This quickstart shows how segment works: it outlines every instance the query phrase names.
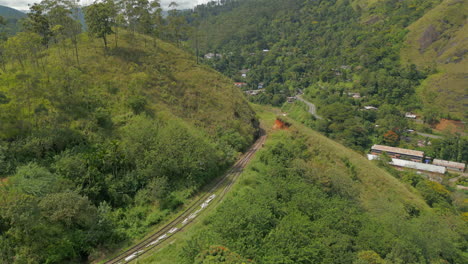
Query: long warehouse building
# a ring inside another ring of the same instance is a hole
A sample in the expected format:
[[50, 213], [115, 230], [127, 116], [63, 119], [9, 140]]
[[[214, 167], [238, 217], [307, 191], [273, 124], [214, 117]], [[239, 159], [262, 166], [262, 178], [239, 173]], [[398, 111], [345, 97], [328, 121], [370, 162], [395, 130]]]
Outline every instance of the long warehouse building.
[[381, 145], [374, 145], [371, 150], [371, 154], [374, 155], [381, 155], [382, 153], [386, 153], [389, 157], [397, 159], [407, 160], [415, 162], [423, 162], [424, 155], [424, 151], [419, 151], [407, 149], [393, 147]]

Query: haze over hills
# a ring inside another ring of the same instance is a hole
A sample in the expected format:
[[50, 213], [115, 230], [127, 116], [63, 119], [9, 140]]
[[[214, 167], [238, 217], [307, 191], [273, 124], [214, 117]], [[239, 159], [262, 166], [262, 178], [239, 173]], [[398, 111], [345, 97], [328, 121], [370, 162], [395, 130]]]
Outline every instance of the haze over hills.
[[5, 6], [0, 5], [0, 16], [3, 16], [4, 18], [11, 19], [18, 19], [22, 18], [26, 16], [25, 13], [15, 9]]
[[58, 263], [91, 260], [109, 250], [143, 235], [156, 224], [165, 221], [203, 186], [220, 175], [254, 139], [258, 132], [258, 120], [242, 94], [227, 78], [203, 65], [197, 65], [194, 57], [170, 43], [122, 29], [110, 37], [105, 48], [102, 40], [78, 32], [74, 43], [75, 23], [64, 24], [69, 35], [53, 35], [55, 39], [45, 46], [40, 35], [32, 32], [21, 32], [2, 43], [2, 71], [0, 81], [0, 208], [0, 263], [14, 263], [27, 259], [37, 263]]
[[419, 89], [419, 93], [425, 104], [429, 107], [433, 107], [438, 111], [448, 112], [463, 117], [466, 121], [468, 114], [467, 110], [468, 64], [467, 56], [468, 50], [468, 40], [466, 36], [468, 33], [467, 23], [468, 3], [466, 0], [445, 0], [427, 13], [417, 21], [408, 27], [409, 31], [405, 41], [405, 46], [402, 50], [401, 55], [403, 62], [414, 63], [421, 68], [428, 67], [432, 67], [438, 72], [429, 76]]

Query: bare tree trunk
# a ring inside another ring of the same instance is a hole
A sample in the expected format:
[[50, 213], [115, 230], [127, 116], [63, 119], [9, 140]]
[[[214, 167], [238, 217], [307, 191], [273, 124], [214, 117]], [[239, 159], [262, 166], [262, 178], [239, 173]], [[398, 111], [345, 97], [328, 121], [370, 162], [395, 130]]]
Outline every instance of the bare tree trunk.
[[118, 48], [118, 28], [116, 25], [115, 30], [115, 47]]
[[78, 50], [78, 44], [76, 39], [75, 38], [73, 45], [74, 43], [75, 53], [77, 64], [78, 68], [80, 65]]
[[103, 38], [105, 50], [107, 51], [107, 39], [105, 35], [106, 34], [104, 34]]

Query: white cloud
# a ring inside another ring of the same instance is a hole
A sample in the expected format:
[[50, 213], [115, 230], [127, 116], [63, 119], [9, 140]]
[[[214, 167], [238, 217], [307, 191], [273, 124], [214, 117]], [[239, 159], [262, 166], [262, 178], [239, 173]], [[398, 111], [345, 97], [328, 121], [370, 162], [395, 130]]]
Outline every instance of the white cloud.
[[[25, 10], [29, 9], [28, 4], [31, 4], [42, 1], [40, 0], [0, 0], [0, 5], [2, 5], [10, 7], [21, 10]], [[174, 1], [175, 2], [179, 4], [179, 8], [190, 8], [198, 4], [200, 4], [208, 2], [210, 0], [161, 0], [161, 4], [163, 8], [167, 8], [170, 3]], [[85, 5], [90, 4], [95, 1], [93, 0], [81, 0], [80, 2]]]

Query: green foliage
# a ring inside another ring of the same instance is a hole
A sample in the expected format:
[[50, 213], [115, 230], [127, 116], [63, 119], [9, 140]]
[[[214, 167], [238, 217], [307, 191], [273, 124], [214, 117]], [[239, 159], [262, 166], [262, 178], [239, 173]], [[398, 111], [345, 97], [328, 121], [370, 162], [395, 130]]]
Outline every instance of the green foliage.
[[[381, 200], [375, 200], [375, 207], [368, 207], [372, 199], [366, 193], [371, 186], [384, 184], [388, 175], [377, 180], [375, 174], [366, 180], [366, 175], [378, 172], [369, 167], [364, 171], [359, 168], [367, 161], [361, 161], [353, 154], [349, 156], [322, 142], [323, 138], [310, 139], [314, 136], [302, 134], [307, 131], [292, 127], [289, 131], [274, 133], [245, 172], [241, 187], [218, 207], [197, 229], [174, 253], [182, 263], [204, 263], [209, 260], [216, 263], [228, 260], [227, 253], [211, 246], [221, 244], [256, 263], [371, 263], [375, 264], [396, 263], [461, 263], [465, 259], [462, 252], [466, 242], [462, 236], [464, 225], [456, 215], [448, 211], [439, 214], [426, 208], [412, 205], [410, 200], [405, 200], [402, 205], [393, 198], [389, 189], [382, 194]], [[446, 198], [446, 193], [436, 188], [438, 193]]]
[[128, 104], [134, 113], [134, 114], [138, 114], [142, 113], [145, 109], [147, 105], [147, 102], [145, 97], [141, 96], [133, 96], [129, 98], [128, 99]]
[[433, 140], [431, 146], [427, 148], [427, 153], [433, 157], [436, 157], [440, 159], [455, 161], [466, 163], [468, 160], [468, 137], [466, 136], [455, 135], [445, 136], [442, 140]]
[[42, 4], [34, 3], [30, 8], [30, 12], [28, 15], [28, 19], [24, 21], [24, 27], [29, 31], [37, 34], [41, 36], [42, 44], [47, 45], [51, 38], [53, 33], [52, 34], [51, 25], [49, 19], [47, 16], [47, 6]]
[[218, 263], [233, 264], [243, 264], [248, 262], [243, 260], [239, 255], [222, 246], [212, 246], [207, 250], [200, 253], [196, 258], [194, 264], [214, 264]]
[[204, 66], [196, 66], [193, 58], [170, 44], [155, 39], [152, 48], [146, 45], [148, 37], [120, 29], [121, 39], [107, 31], [108, 50], [98, 49], [101, 43], [87, 34], [80, 34], [74, 12], [73, 1], [44, 1], [34, 7], [28, 19], [27, 32], [21, 32], [1, 44], [2, 74], [0, 81], [0, 174], [1, 178], [0, 207], [0, 262], [13, 263], [56, 263], [90, 261], [104, 252], [141, 237], [154, 225], [166, 220], [170, 215], [193, 196], [203, 185], [221, 174], [230, 163], [252, 142], [259, 125], [254, 113], [240, 92], [225, 78]]
[[372, 251], [362, 251], [358, 253], [358, 257], [354, 264], [384, 264], [386, 263], [376, 252]]
[[85, 17], [88, 27], [90, 33], [98, 37], [103, 39], [105, 48], [107, 49], [107, 35], [114, 33], [112, 30], [113, 23], [113, 16], [115, 12], [113, 9], [112, 2], [108, 1], [101, 3], [95, 3], [91, 5], [85, 9]]
[[51, 173], [45, 168], [39, 166], [36, 164], [32, 163], [25, 166], [19, 167], [16, 174], [10, 178], [11, 182], [11, 186], [15, 189], [17, 189], [21, 192], [30, 195], [40, 197], [44, 196], [50, 192], [54, 192], [53, 187], [57, 186], [58, 178], [57, 176]]
[[[304, 92], [306, 98], [316, 104], [320, 115], [327, 119], [314, 121], [310, 126], [356, 150], [365, 151], [374, 143], [384, 143], [384, 134], [391, 130], [402, 137], [409, 125], [403, 116], [405, 112], [419, 112], [429, 122], [434, 122], [433, 108], [422, 104], [421, 94], [417, 94], [416, 89], [432, 72], [430, 68], [418, 67], [400, 56], [408, 33], [407, 27], [434, 9], [438, 9], [439, 0], [433, 1], [414, 0], [410, 1], [340, 1], [255, 0], [251, 1], [224, 1], [219, 4], [209, 3], [196, 7], [194, 11], [185, 13], [188, 20], [200, 30], [201, 39], [192, 37], [188, 41], [198, 47], [202, 54], [216, 53], [222, 56], [203, 60], [209, 65], [237, 81], [245, 81], [249, 90], [257, 88], [261, 82], [266, 92], [250, 97], [253, 102], [280, 106], [288, 96], [296, 95], [298, 91]], [[379, 107], [378, 114], [373, 111], [363, 111], [364, 106]], [[246, 79], [241, 77], [240, 69], [249, 69]], [[455, 25], [449, 25], [455, 28], [460, 22], [458, 13]], [[350, 96], [359, 92], [360, 98], [354, 99]], [[392, 144], [399, 145], [400, 141], [395, 139]], [[440, 27], [449, 34], [447, 27]], [[440, 52], [447, 50], [437, 47]], [[395, 111], [385, 111], [389, 107]]]
[[285, 112], [289, 114], [287, 115], [295, 120], [296, 120], [309, 127], [313, 127], [315, 119], [307, 110], [308, 110], [306, 105], [302, 103], [298, 102], [293, 103], [295, 104], [284, 104], [282, 108], [282, 110]]
[[419, 182], [416, 186], [416, 187], [421, 193], [421, 194], [429, 205], [432, 206], [445, 206], [446, 203], [450, 203], [450, 192], [442, 185], [438, 183], [426, 180]]

